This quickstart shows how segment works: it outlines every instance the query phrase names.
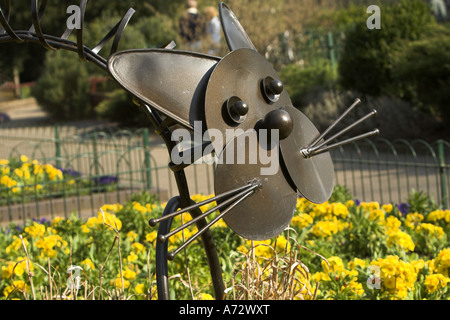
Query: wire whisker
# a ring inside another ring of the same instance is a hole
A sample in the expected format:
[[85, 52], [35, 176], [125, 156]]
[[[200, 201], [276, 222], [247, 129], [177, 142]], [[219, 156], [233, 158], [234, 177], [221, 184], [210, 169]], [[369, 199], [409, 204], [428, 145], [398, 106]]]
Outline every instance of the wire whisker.
[[312, 148], [316, 146], [331, 130], [349, 114], [354, 108], [360, 104], [361, 104], [361, 100], [359, 99], [355, 99], [354, 103], [337, 119], [312, 143], [310, 144], [309, 148]]
[[242, 197], [249, 192], [253, 192], [260, 185], [254, 185], [249, 188], [230, 198], [221, 203], [202, 214], [184, 224], [165, 235], [160, 235], [157, 240], [161, 243], [163, 243], [169, 238], [181, 231], [192, 225], [198, 221], [208, 216], [235, 201]]
[[307, 154], [311, 154], [318, 150], [322, 148], [333, 141], [352, 129], [361, 123], [374, 116], [377, 114], [377, 110], [373, 110], [373, 111], [355, 122], [337, 133], [325, 141], [314, 147], [307, 147], [303, 149], [306, 149], [302, 151], [302, 153]]
[[159, 218], [149, 220], [149, 226], [154, 227], [159, 223], [166, 220], [173, 218], [186, 212], [191, 211], [208, 204], [215, 201], [220, 200], [226, 197], [231, 196], [241, 191], [246, 190], [251, 188], [255, 185], [253, 184], [249, 184], [238, 188], [224, 193], [187, 207], [181, 210], [170, 213]]
[[369, 132], [340, 142], [334, 144], [329, 146], [326, 146], [320, 149], [318, 149], [308, 153], [308, 155], [303, 154], [306, 158], [318, 155], [328, 151], [355, 141], [370, 137], [376, 135], [380, 133], [379, 129], [375, 129], [375, 130]]
[[253, 194], [253, 191], [249, 191], [243, 196], [238, 200], [231, 205], [221, 213], [209, 223], [202, 229], [200, 230], [194, 235], [187, 240], [179, 247], [175, 250], [169, 253], [168, 252], [167, 259], [169, 260], [173, 260], [178, 253], [209, 229], [221, 219], [235, 207], [247, 198]]

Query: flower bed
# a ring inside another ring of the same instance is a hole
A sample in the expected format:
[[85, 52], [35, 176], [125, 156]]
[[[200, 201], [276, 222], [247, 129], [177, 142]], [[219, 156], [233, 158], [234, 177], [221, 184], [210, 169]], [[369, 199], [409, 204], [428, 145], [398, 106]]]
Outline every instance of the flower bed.
[[[450, 227], [450, 211], [433, 208], [411, 211], [411, 207], [350, 200], [346, 198], [318, 205], [299, 198], [296, 211], [290, 227], [275, 239], [258, 242], [246, 241], [233, 233], [221, 220], [211, 229], [219, 254], [227, 289], [225, 293], [229, 299], [450, 299], [449, 283], [450, 249], [448, 235]], [[31, 221], [23, 228], [12, 226], [0, 233], [0, 262], [2, 273], [0, 288], [3, 299], [156, 299], [154, 254], [157, 231], [148, 226], [148, 219], [162, 215], [165, 203], [158, 203], [152, 195], [142, 193], [123, 204], [107, 204], [102, 207], [98, 215], [87, 220], [55, 218], [51, 221]], [[197, 240], [187, 248], [186, 256], [181, 253], [168, 265], [173, 299], [210, 299], [212, 294], [209, 272], [201, 242]], [[169, 239], [169, 251], [175, 248], [197, 231], [195, 225]], [[190, 216], [184, 214], [173, 221], [175, 225], [188, 221]], [[198, 195], [193, 197], [196, 202], [207, 197]], [[214, 204], [200, 208], [204, 211]], [[75, 271], [66, 272], [71, 265]]]
[[114, 176], [83, 177], [81, 173], [71, 169], [59, 168], [51, 164], [46, 164], [40, 163], [36, 160], [30, 160], [27, 156], [23, 155], [18, 158], [6, 159], [0, 159], [0, 206], [36, 201], [44, 199], [67, 197], [73, 195], [83, 195], [95, 192], [103, 192], [117, 189], [118, 177]]

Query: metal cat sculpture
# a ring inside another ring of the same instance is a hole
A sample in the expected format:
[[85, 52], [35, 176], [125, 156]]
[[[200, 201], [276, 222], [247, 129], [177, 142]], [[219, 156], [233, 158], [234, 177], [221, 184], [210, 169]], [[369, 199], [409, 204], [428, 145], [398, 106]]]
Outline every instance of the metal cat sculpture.
[[[134, 12], [131, 8], [111, 31], [92, 49], [85, 46], [83, 40], [83, 23], [87, 0], [80, 1], [81, 24], [76, 31], [76, 42], [68, 39], [74, 30], [68, 28], [60, 37], [48, 35], [43, 32], [40, 24], [48, 1], [31, 0], [32, 25], [29, 30], [14, 30], [10, 24], [10, 1], [6, 0], [0, 10], [0, 43], [17, 42], [36, 42], [50, 50], [61, 49], [77, 52], [80, 59], [93, 63], [106, 72], [139, 103], [157, 133], [164, 139], [170, 155], [177, 147], [177, 142], [172, 140], [172, 129], [176, 124], [193, 133], [205, 134], [212, 129], [222, 134], [204, 140], [202, 144], [194, 147], [189, 154], [214, 153], [218, 159], [215, 169], [215, 196], [200, 203], [194, 203], [191, 199], [184, 169], [195, 161], [197, 157], [189, 157], [190, 161], [169, 164], [176, 179], [179, 195], [169, 201], [161, 217], [148, 221], [151, 227], [159, 226], [156, 259], [158, 298], [164, 300], [169, 299], [168, 262], [197, 238], [201, 237], [209, 265], [216, 299], [224, 299], [224, 286], [217, 251], [209, 228], [222, 218], [235, 233], [249, 240], [266, 240], [279, 235], [289, 224], [293, 216], [298, 196], [302, 196], [314, 203], [325, 203], [331, 196], [334, 186], [334, 169], [329, 150], [353, 141], [379, 134], [378, 129], [340, 142], [333, 141], [360, 123], [375, 115], [374, 111], [329, 138], [325, 138], [337, 124], [360, 103], [359, 99], [326, 130], [321, 134], [309, 119], [293, 105], [282, 81], [268, 61], [258, 52], [236, 16], [225, 3], [218, 4], [222, 28], [230, 52], [221, 58], [194, 52], [175, 50], [173, 40], [160, 49], [139, 49], [118, 51], [120, 39]], [[246, 141], [252, 141], [269, 153], [279, 153], [277, 169], [270, 174], [261, 174], [266, 165]], [[168, 252], [167, 239], [195, 223], [199, 231], [174, 251]], [[172, 218], [188, 211], [194, 219], [171, 231]], [[107, 60], [98, 54], [111, 39], [113, 43]], [[203, 214], [199, 207], [214, 202], [218, 204]], [[261, 132], [269, 132], [265, 145], [261, 143]], [[227, 133], [230, 129], [241, 133], [230, 137]], [[217, 212], [216, 217], [207, 223], [206, 217]], [[235, 149], [240, 151], [242, 159], [237, 159]], [[199, 132], [196, 123], [201, 123]], [[277, 133], [273, 138], [270, 132]]]

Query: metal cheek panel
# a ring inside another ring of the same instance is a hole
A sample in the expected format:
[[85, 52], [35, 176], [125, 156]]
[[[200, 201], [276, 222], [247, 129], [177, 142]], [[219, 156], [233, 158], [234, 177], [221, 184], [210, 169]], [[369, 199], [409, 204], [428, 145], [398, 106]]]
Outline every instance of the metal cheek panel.
[[[294, 214], [297, 198], [297, 193], [285, 176], [280, 163], [277, 172], [269, 175], [261, 175], [261, 169], [268, 166], [262, 164], [260, 157], [262, 150], [254, 147], [260, 147], [247, 143], [252, 140], [256, 141], [256, 131], [241, 134], [231, 141], [220, 155], [220, 159], [216, 169], [215, 180], [215, 193], [220, 194], [255, 181], [262, 185], [251, 196], [231, 210], [223, 219], [231, 229], [244, 238], [257, 241], [270, 239], [278, 235], [285, 230], [288, 226]], [[238, 160], [242, 155], [245, 164], [239, 164]], [[232, 160], [227, 156], [230, 152]], [[238, 155], [241, 151], [246, 154]], [[248, 141], [242, 137], [249, 137]], [[273, 150], [278, 150], [278, 145]], [[255, 163], [251, 159], [257, 160]]]
[[220, 58], [191, 52], [162, 49], [139, 49], [122, 51], [111, 56], [108, 61], [108, 69], [112, 77], [128, 92], [141, 101], [153, 107], [163, 114], [173, 119], [182, 125], [192, 129], [195, 121], [204, 121], [204, 98], [209, 77]]

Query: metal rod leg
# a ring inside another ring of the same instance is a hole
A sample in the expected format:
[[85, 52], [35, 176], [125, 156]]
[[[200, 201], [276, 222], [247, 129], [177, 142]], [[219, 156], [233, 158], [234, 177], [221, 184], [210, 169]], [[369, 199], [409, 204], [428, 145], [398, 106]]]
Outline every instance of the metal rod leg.
[[[157, 242], [156, 247], [156, 269], [157, 291], [159, 300], [169, 300], [170, 298], [168, 275], [167, 257], [168, 249], [168, 243], [161, 243]], [[167, 204], [164, 210], [163, 215], [168, 214], [172, 212], [177, 210], [180, 206], [181, 202], [181, 198], [178, 196], [171, 199]], [[159, 226], [158, 232], [158, 236], [163, 234], [167, 234], [170, 230], [173, 218], [171, 218], [162, 222]]]
[[[220, 300], [224, 298], [225, 285], [223, 280], [222, 271], [216, 247], [210, 230], [208, 230], [201, 236], [210, 270], [214, 291], [215, 299]], [[180, 202], [183, 208], [195, 204], [195, 203], [190, 197], [190, 195], [187, 180], [184, 170], [181, 170], [174, 173], [175, 178], [180, 195]], [[145, 104], [141, 104], [141, 107], [148, 117], [154, 128], [158, 128], [162, 122], [162, 121], [157, 112], [152, 111], [151, 107]], [[174, 142], [171, 139], [171, 133], [168, 127], [160, 133], [169, 151], [176, 147]], [[200, 230], [204, 228], [207, 224], [206, 220], [203, 219], [197, 223], [197, 228]], [[198, 208], [189, 212], [195, 217], [202, 214], [201, 210]]]

